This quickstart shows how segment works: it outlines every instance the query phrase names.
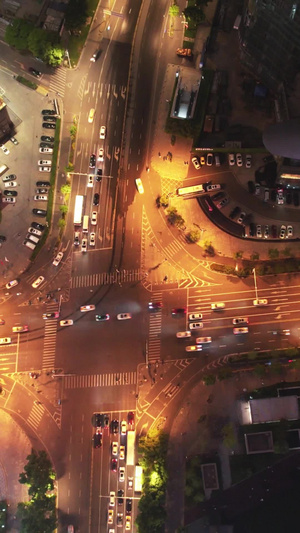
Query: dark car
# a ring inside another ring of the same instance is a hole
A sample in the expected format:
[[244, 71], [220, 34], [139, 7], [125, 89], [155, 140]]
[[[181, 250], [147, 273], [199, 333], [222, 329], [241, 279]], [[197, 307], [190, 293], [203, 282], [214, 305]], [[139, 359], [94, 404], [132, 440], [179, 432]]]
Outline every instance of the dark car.
[[109, 429], [109, 416], [108, 414], [104, 414], [103, 417], [103, 426], [101, 426], [105, 429]]
[[43, 319], [51, 319], [58, 318], [59, 316], [59, 312], [57, 311], [49, 313], [44, 313], [43, 315]]
[[48, 181], [37, 181], [36, 184], [37, 187], [50, 187], [50, 182]]
[[113, 472], [117, 472], [117, 459], [113, 458], [111, 460], [111, 469]]
[[254, 237], [256, 234], [256, 225], [254, 223], [250, 223], [249, 226], [249, 233], [251, 237]]
[[128, 424], [132, 426], [134, 423], [134, 414], [133, 412], [129, 412], [128, 415]]
[[3, 182], [13, 181], [17, 180], [17, 176], [15, 174], [11, 174], [9, 175], [5, 176], [7, 177], [2, 178]]
[[117, 493], [118, 495], [118, 505], [123, 505], [123, 501], [124, 491], [123, 489], [119, 489]]
[[96, 413], [95, 416], [95, 421], [94, 423], [97, 428], [103, 427], [102, 426], [103, 415], [100, 413]]
[[19, 143], [15, 137], [11, 137], [10, 140], [14, 145], [18, 145]]
[[131, 513], [132, 509], [132, 499], [127, 498], [126, 501], [126, 511], [127, 513]]
[[34, 208], [33, 210], [32, 208], [32, 213], [37, 216], [44, 217], [48, 216], [47, 215], [47, 211], [42, 209], [38, 209]]
[[93, 439], [94, 447], [95, 448], [100, 448], [102, 444], [102, 433], [97, 431], [94, 435]]
[[91, 168], [95, 168], [96, 164], [96, 156], [95, 154], [91, 154], [90, 158], [89, 167]]
[[96, 49], [91, 58], [90, 59], [91, 62], [96, 62], [101, 52], [101, 50], [100, 49]]
[[289, 206], [292, 202], [292, 191], [291, 193], [290, 191], [286, 193], [286, 202]]
[[271, 228], [271, 233], [273, 238], [277, 238], [277, 227], [276, 225], [272, 225]]
[[179, 314], [186, 314], [186, 308], [173, 308], [171, 313], [172, 313], [173, 316], [175, 316]]
[[276, 200], [277, 192], [276, 194], [276, 189], [272, 189], [270, 193], [270, 197], [271, 201], [275, 202]]
[[48, 115], [48, 116], [52, 115], [56, 115], [56, 111], [54, 110], [45, 109], [41, 111], [42, 115]]
[[31, 223], [31, 227], [35, 228], [41, 231], [44, 231], [45, 229], [45, 225], [43, 225], [37, 222], [34, 221]]
[[151, 311], [158, 311], [163, 307], [162, 302], [149, 302], [148, 305], [148, 309]]
[[4, 235], [0, 235], [0, 242], [5, 242], [7, 240], [5, 236]]
[[18, 194], [18, 192], [17, 191], [5, 190], [4, 189], [3, 194], [6, 196], [16, 197]]
[[54, 137], [50, 136], [41, 135], [43, 136], [40, 137], [41, 141], [53, 143], [54, 141]]
[[51, 122], [55, 123], [57, 119], [56, 117], [52, 116], [43, 116], [43, 120], [46, 122]]
[[105, 321], [109, 320], [110, 316], [109, 314], [100, 314], [102, 315], [97, 314], [96, 316], [95, 314], [95, 320], [98, 321]]
[[111, 426], [111, 430], [113, 434], [117, 434], [119, 429], [119, 425], [118, 420], [114, 419], [113, 421], [112, 419]]
[[249, 193], [254, 194], [255, 192], [255, 183], [252, 181], [248, 181], [247, 186], [248, 184], [248, 189]]
[[28, 69], [30, 73], [34, 76], [38, 78], [40, 78], [42, 74], [41, 72], [31, 67], [28, 68], [30, 69]]
[[43, 128], [48, 129], [54, 129], [56, 128], [56, 124], [49, 122], [43, 122], [42, 125]]
[[102, 178], [102, 169], [98, 168], [97, 171], [96, 177], [96, 181], [100, 182]]
[[52, 143], [42, 142], [41, 142], [39, 146], [41, 147], [39, 148], [53, 148], [53, 144]]
[[299, 195], [297, 191], [294, 191], [293, 194], [293, 202], [295, 206], [299, 206]]
[[99, 204], [99, 193], [95, 193], [94, 196], [93, 200], [93, 204], [94, 206], [98, 206]]
[[219, 191], [219, 192], [211, 196], [211, 199], [214, 201], [220, 200], [224, 198], [225, 197], [225, 193], [221, 191]]
[[40, 188], [36, 189], [36, 194], [39, 195], [48, 194], [48, 188]]
[[237, 205], [230, 213], [229, 216], [232, 220], [233, 219], [240, 214], [241, 210]]

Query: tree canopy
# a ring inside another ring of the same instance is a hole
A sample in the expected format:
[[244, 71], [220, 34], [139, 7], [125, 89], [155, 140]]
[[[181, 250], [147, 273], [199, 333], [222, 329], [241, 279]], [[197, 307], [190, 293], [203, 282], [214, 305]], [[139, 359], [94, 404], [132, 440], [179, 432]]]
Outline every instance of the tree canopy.
[[88, 16], [88, 8], [86, 0], [73, 0], [68, 3], [67, 8], [65, 15], [65, 24], [67, 29], [72, 30], [77, 29], [85, 24], [86, 20]]

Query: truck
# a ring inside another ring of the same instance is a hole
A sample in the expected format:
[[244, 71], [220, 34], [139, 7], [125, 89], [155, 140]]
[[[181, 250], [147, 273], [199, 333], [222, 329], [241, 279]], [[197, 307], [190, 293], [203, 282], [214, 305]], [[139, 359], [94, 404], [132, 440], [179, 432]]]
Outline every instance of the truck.
[[176, 55], [179, 57], [184, 57], [188, 59], [192, 59], [193, 56], [192, 51], [190, 48], [178, 48], [176, 52]]
[[137, 465], [135, 467], [135, 482], [134, 491], [138, 493], [142, 492], [142, 484], [143, 470], [141, 466]]
[[126, 458], [126, 462], [127, 466], [134, 465], [135, 463], [134, 459], [135, 457], [135, 431], [130, 430], [128, 431], [127, 432], [127, 443]]

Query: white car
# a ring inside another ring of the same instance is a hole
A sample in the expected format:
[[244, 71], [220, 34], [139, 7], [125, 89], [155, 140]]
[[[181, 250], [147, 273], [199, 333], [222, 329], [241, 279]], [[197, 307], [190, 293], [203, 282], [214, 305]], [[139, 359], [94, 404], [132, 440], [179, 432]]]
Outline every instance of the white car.
[[114, 517], [114, 513], [113, 509], [109, 509], [108, 512], [108, 524], [113, 524]]
[[117, 315], [117, 320], [127, 320], [132, 318], [132, 315], [129, 313], [121, 313]]
[[13, 188], [17, 187], [17, 182], [15, 181], [11, 181], [9, 182], [5, 182], [4, 185], [5, 188]]
[[1, 149], [2, 149], [5, 155], [9, 155], [10, 151], [3, 145], [1, 145]]
[[284, 194], [283, 189], [278, 189], [277, 192], [277, 201], [278, 205], [282, 205], [284, 202]]
[[6, 289], [10, 289], [18, 285], [19, 281], [18, 283], [18, 280], [13, 280], [9, 282], [6, 285]]
[[233, 154], [228, 154], [229, 167], [230, 166], [234, 166], [235, 164], [235, 155]]
[[48, 195], [35, 195], [34, 198], [35, 201], [48, 201]]
[[144, 188], [142, 182], [140, 178], [137, 178], [135, 181], [137, 189], [140, 194], [143, 194], [144, 192]]
[[116, 442], [112, 442], [112, 455], [117, 456], [118, 452], [118, 443]]
[[256, 236], [257, 238], [261, 238], [262, 236], [262, 227], [259, 223], [256, 227]]
[[39, 160], [38, 163], [39, 166], [51, 166], [52, 164], [51, 160]]
[[287, 237], [293, 237], [293, 227], [292, 225], [288, 225], [287, 228]]
[[199, 337], [197, 338], [196, 339], [196, 344], [207, 344], [212, 342], [212, 338], [210, 337]]
[[29, 227], [28, 230], [28, 232], [34, 235], [40, 236], [42, 235], [42, 231], [39, 230], [35, 228], [31, 227]]
[[124, 460], [125, 458], [125, 447], [126, 446], [122, 445], [121, 444], [119, 454], [119, 458], [120, 460]]
[[81, 252], [87, 252], [87, 239], [85, 238], [82, 239], [81, 248]]
[[207, 155], [206, 162], [207, 166], [212, 166], [213, 164], [213, 155], [212, 153], [208, 153]]
[[119, 467], [119, 482], [124, 482], [125, 478], [125, 467]]
[[206, 191], [211, 192], [209, 191], [219, 190], [221, 189], [221, 185], [219, 184], [209, 184], [211, 185], [207, 185], [206, 190]]
[[121, 435], [126, 435], [127, 427], [127, 422], [124, 420], [122, 420], [121, 423]]
[[185, 349], [185, 351], [190, 352], [198, 351], [202, 351], [202, 346], [200, 345], [190, 345], [192, 346], [187, 346]]
[[256, 306], [264, 306], [268, 304], [268, 300], [263, 298], [260, 298], [253, 300], [253, 305]]
[[249, 331], [248, 327], [240, 327], [236, 328], [233, 328], [233, 332], [235, 335], [244, 334], [248, 333]]
[[234, 318], [232, 321], [233, 325], [236, 325], [249, 323], [249, 318], [247, 317], [241, 317], [237, 318]]
[[191, 160], [195, 168], [196, 169], [200, 169], [201, 167], [201, 165], [197, 157], [193, 157], [192, 160]]
[[103, 139], [103, 141], [106, 137], [106, 126], [101, 126], [100, 129], [100, 136], [99, 134], [100, 139]]
[[201, 322], [194, 322], [189, 324], [189, 329], [199, 329], [203, 328], [203, 323]]
[[189, 321], [197, 320], [201, 320], [203, 317], [204, 316], [200, 313], [191, 313], [193, 314], [189, 314]]
[[241, 212], [241, 213], [238, 219], [237, 218], [237, 223], [242, 224], [243, 224], [244, 218], [246, 217], [246, 213], [245, 212]]
[[32, 284], [33, 289], [34, 288], [38, 288], [41, 285], [45, 278], [43, 276], [39, 276]]
[[242, 167], [243, 165], [243, 161], [242, 156], [239, 152], [237, 155], [236, 153], [236, 163], [238, 167]]
[[88, 120], [89, 123], [92, 123], [94, 118], [95, 110], [96, 109], [92, 108], [89, 113]]
[[61, 261], [63, 257], [63, 252], [59, 252], [53, 261], [53, 263], [52, 263], [54, 266], [58, 266]]
[[14, 197], [2, 197], [2, 202], [7, 203], [16, 203], [16, 198]]
[[109, 506], [113, 507], [114, 505], [115, 507], [115, 492], [113, 491], [110, 492], [109, 502]]
[[285, 225], [281, 225], [279, 237], [281, 238], [279, 239], [284, 239], [286, 235], [286, 227]]
[[191, 337], [191, 332], [189, 331], [185, 331], [181, 332], [177, 332], [176, 335], [177, 338], [184, 338]]
[[92, 232], [90, 234], [90, 246], [95, 246], [95, 234], [96, 233]]
[[214, 310], [220, 310], [225, 308], [225, 303], [221, 302], [216, 302], [218, 303], [212, 303], [211, 305], [211, 309]]
[[73, 324], [73, 320], [71, 319], [67, 319], [69, 320], [61, 320], [60, 322], [60, 326], [64, 327], [68, 326], [72, 326]]
[[42, 153], [47, 153], [52, 154], [53, 152], [53, 148], [45, 147], [41, 147], [40, 149], [39, 147], [39, 152]]
[[95, 306], [94, 304], [90, 304], [90, 305], [81, 306], [80, 309], [81, 312], [87, 312], [95, 310]]
[[131, 516], [130, 514], [126, 514], [125, 525], [125, 530], [130, 530], [131, 528]]
[[103, 147], [99, 149], [98, 161], [101, 162], [105, 161], [104, 160], [104, 149]]
[[47, 166], [40, 166], [39, 169], [40, 172], [46, 172], [50, 173], [51, 171], [51, 167]]
[[98, 212], [94, 211], [92, 213], [91, 221], [91, 225], [97, 225], [97, 213]]
[[248, 154], [247, 156], [246, 154], [246, 165], [245, 165], [247, 169], [250, 169], [252, 165], [252, 156]]
[[0, 344], [10, 344], [11, 342], [11, 338], [7, 337], [3, 338], [0, 338]]
[[89, 175], [88, 178], [87, 187], [93, 187], [94, 176], [93, 175]]

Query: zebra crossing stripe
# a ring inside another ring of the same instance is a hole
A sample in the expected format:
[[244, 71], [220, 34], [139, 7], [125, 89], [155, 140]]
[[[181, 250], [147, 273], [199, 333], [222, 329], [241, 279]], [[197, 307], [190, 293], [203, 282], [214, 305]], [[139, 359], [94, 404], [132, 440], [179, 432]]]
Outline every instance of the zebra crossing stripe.
[[123, 385], [135, 385], [137, 382], [137, 372], [124, 372], [122, 373], [109, 373], [103, 374], [83, 375], [79, 375], [65, 376], [64, 383], [65, 389], [89, 388], [96, 387], [118, 386]]

